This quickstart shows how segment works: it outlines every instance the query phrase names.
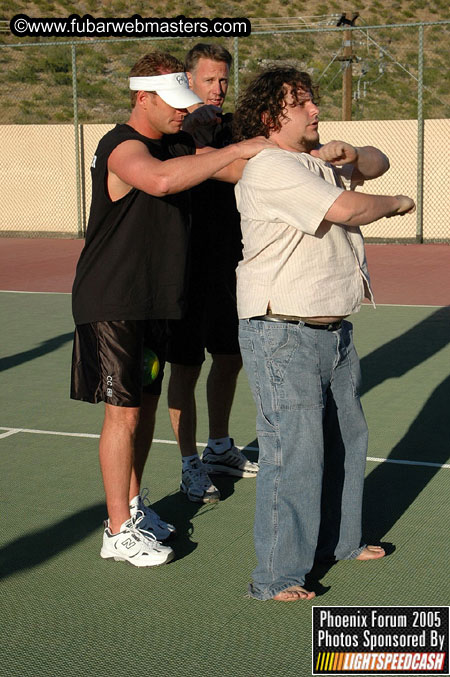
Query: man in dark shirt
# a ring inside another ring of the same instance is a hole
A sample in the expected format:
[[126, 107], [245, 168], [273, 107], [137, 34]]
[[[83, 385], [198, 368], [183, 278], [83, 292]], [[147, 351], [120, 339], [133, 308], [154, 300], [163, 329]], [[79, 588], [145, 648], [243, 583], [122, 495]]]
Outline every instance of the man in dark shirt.
[[[168, 357], [171, 367], [168, 396], [171, 421], [182, 454], [182, 475], [181, 488], [192, 501], [208, 503], [218, 501], [221, 496], [207, 473], [220, 473], [244, 477], [256, 477], [258, 465], [249, 461], [235, 446], [229, 435], [229, 420], [238, 374], [242, 366], [238, 338], [238, 320], [236, 308], [236, 268], [242, 254], [240, 218], [236, 208], [233, 185], [213, 180], [208, 180], [192, 189], [192, 221], [191, 260], [187, 297], [187, 313], [181, 321], [171, 322]], [[229, 52], [220, 45], [199, 43], [188, 52], [185, 59], [185, 67], [191, 88], [200, 98], [204, 105], [194, 104], [189, 109], [190, 113], [183, 122], [183, 129], [193, 136], [197, 145], [224, 149], [232, 140], [232, 113], [222, 114], [222, 108], [228, 88], [229, 74], [232, 58]], [[207, 382], [207, 393], [209, 424], [209, 439], [200, 461], [196, 445], [196, 413], [195, 388], [205, 357], [205, 347], [212, 356], [212, 363]]]
[[71, 398], [93, 402], [105, 401], [105, 415], [100, 441], [100, 463], [105, 490], [108, 514], [101, 553], [102, 558], [127, 561], [136, 566], [153, 566], [166, 563], [173, 558], [173, 549], [160, 543], [176, 530], [161, 520], [147, 504], [140, 492], [140, 482], [151, 442], [165, 359], [167, 320], [181, 318], [183, 314], [187, 250], [190, 226], [189, 188], [213, 176], [235, 182], [239, 177], [245, 160], [268, 145], [265, 140], [229, 146], [222, 150], [202, 149], [198, 157], [191, 137], [180, 131], [188, 107], [199, 100], [188, 87], [188, 82], [181, 63], [169, 54], [151, 53], [139, 60], [130, 73], [132, 112], [126, 124], [118, 125], [100, 140], [92, 165], [93, 195], [85, 246], [79, 260], [73, 290], [73, 312], [76, 325], [73, 356]]

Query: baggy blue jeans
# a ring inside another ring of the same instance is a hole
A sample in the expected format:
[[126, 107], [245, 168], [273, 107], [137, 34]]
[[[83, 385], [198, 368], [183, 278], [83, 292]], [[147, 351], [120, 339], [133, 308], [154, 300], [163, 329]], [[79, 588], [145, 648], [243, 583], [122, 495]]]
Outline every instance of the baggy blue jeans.
[[368, 438], [367, 427], [359, 397], [360, 373], [359, 360], [353, 344], [351, 323], [345, 320], [340, 329], [335, 331], [319, 330], [293, 324], [250, 319], [240, 320], [239, 337], [244, 366], [256, 404], [260, 469], [257, 478], [254, 536], [257, 561], [249, 591], [251, 596], [265, 601], [292, 585], [303, 585], [305, 576], [311, 569], [318, 554], [338, 559], [352, 559], [361, 552], [361, 524], [362, 498]]

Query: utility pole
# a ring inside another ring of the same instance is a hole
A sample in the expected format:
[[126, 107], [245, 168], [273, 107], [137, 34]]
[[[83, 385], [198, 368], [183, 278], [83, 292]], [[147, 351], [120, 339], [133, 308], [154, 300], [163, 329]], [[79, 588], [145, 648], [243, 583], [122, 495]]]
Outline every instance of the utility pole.
[[[352, 31], [347, 28], [344, 32], [343, 49], [343, 56], [339, 58], [343, 65], [342, 100], [342, 120], [352, 120], [352, 64], [354, 56], [353, 51]], [[336, 26], [346, 25], [353, 26], [360, 13], [355, 12], [351, 14], [347, 12], [342, 14]]]
[[352, 120], [352, 65], [353, 53], [352, 40], [351, 33], [353, 32], [347, 29], [344, 32], [343, 66], [342, 103], [342, 120]]

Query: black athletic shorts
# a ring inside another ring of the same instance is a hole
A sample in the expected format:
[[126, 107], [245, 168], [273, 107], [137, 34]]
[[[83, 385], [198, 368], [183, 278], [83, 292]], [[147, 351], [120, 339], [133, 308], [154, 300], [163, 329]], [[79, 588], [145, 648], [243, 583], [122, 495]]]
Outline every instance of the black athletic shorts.
[[75, 327], [72, 361], [71, 398], [96, 403], [102, 401], [116, 406], [135, 407], [140, 406], [142, 392], [160, 395], [167, 347], [167, 320], [127, 320], [125, 321], [103, 321], [79, 325]]
[[185, 365], [201, 365], [205, 359], [205, 349], [212, 354], [239, 354], [238, 328], [239, 324], [236, 305], [236, 289], [234, 272], [233, 270], [229, 281], [211, 285], [208, 281], [204, 280], [202, 289], [198, 286], [190, 291], [188, 302], [188, 312], [182, 320], [169, 320], [169, 337], [167, 357], [167, 362]]

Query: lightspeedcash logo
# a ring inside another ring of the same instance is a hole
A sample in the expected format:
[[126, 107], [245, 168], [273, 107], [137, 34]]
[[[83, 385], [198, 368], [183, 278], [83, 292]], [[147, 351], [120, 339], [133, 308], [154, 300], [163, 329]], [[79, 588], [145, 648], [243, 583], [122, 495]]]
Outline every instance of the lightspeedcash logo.
[[360, 673], [399, 674], [449, 674], [449, 607], [319, 607], [313, 607], [312, 674], [356, 674]]

